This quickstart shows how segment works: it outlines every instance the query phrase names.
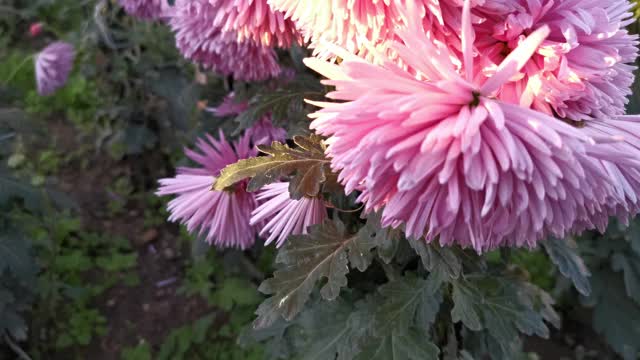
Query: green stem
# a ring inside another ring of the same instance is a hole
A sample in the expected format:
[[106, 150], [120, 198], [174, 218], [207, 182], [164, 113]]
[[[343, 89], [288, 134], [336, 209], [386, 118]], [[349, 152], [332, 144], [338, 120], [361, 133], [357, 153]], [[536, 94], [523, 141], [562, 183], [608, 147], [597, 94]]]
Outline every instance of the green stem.
[[21, 360], [31, 360], [31, 359], [13, 340], [6, 332], [4, 335], [4, 340], [5, 342], [14, 352]]
[[25, 57], [21, 63], [13, 70], [7, 78], [2, 84], [3, 86], [7, 86], [9, 83], [17, 74], [24, 66], [27, 62], [33, 58], [33, 55], [28, 55], [30, 56]]

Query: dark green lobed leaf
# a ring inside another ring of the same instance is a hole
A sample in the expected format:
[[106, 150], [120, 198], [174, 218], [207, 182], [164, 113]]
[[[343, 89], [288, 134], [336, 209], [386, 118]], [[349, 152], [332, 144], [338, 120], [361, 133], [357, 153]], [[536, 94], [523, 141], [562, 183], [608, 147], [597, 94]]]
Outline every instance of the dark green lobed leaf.
[[264, 281], [260, 286], [259, 290], [263, 293], [273, 295], [261, 304], [256, 312], [258, 316], [253, 325], [258, 328], [268, 326], [281, 316], [288, 320], [292, 319], [300, 312], [310, 296], [317, 282], [323, 278], [327, 279], [320, 292], [323, 298], [327, 300], [333, 300], [337, 298], [341, 288], [347, 285], [347, 280], [346, 276], [349, 271], [347, 249], [354, 248], [352, 244], [359, 237], [348, 235], [342, 223], [327, 220], [322, 224], [311, 227], [308, 235], [291, 236], [277, 255], [276, 262], [285, 265], [274, 272], [274, 276]]
[[542, 244], [552, 261], [558, 268], [562, 275], [570, 279], [573, 283], [576, 289], [583, 295], [588, 296], [591, 291], [591, 285], [588, 278], [591, 275], [583, 261], [577, 253], [575, 243], [570, 240], [565, 241], [557, 239], [552, 239], [542, 242]]

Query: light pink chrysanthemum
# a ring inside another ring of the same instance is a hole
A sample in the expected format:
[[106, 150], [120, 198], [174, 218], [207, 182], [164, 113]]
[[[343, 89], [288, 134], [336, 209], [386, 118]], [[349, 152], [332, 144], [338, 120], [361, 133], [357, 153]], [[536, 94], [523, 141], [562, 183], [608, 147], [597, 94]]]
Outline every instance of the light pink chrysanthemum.
[[[245, 134], [251, 138], [251, 141], [254, 146], [261, 145], [269, 145], [274, 141], [284, 142], [287, 134], [285, 129], [277, 127], [274, 127], [269, 114], [265, 114], [251, 127], [246, 130]], [[207, 110], [220, 117], [238, 115], [247, 110], [248, 106], [248, 102], [235, 102], [235, 94], [232, 92], [224, 97], [223, 101], [219, 106], [211, 108], [207, 108]]]
[[232, 32], [236, 34], [238, 43], [248, 40], [267, 46], [289, 47], [294, 43], [301, 43], [301, 37], [298, 33], [293, 22], [284, 18], [284, 14], [278, 11], [273, 11], [267, 3], [267, 0], [210, 0], [211, 5], [215, 8], [216, 15], [214, 25], [219, 26], [226, 32]]
[[38, 94], [45, 96], [52, 94], [59, 88], [63, 86], [66, 82], [72, 69], [75, 53], [74, 47], [68, 43], [59, 41], [51, 44], [46, 47], [39, 53], [35, 57], [35, 69]]
[[500, 99], [536, 109], [552, 115], [576, 121], [622, 115], [625, 111], [626, 97], [631, 94], [630, 86], [634, 78], [633, 73], [637, 52], [637, 36], [629, 34], [625, 27], [634, 21], [631, 11], [633, 5], [627, 0], [566, 0], [562, 1], [546, 0], [533, 1], [523, 0], [492, 0], [512, 7], [509, 12], [500, 14], [482, 13], [482, 5], [474, 10], [484, 19], [476, 27], [478, 52], [483, 55], [483, 62], [477, 64], [490, 74], [492, 65], [500, 63], [522, 40], [528, 33], [542, 26], [549, 26], [550, 34], [522, 70], [522, 75], [505, 84], [498, 95]]
[[[387, 42], [394, 39], [394, 30], [396, 26], [406, 22], [406, 17], [399, 7], [405, 1], [393, 0], [326, 0], [322, 1], [310, 0], [268, 0], [269, 5], [276, 10], [282, 11], [287, 19], [291, 19], [295, 22], [307, 41], [311, 41], [311, 46], [318, 57], [327, 58], [335, 56], [331, 51], [329, 44], [335, 44], [346, 49], [350, 52], [365, 57], [369, 57], [370, 48], [386, 49]], [[439, 35], [446, 35], [450, 33], [450, 27], [455, 28], [460, 22], [460, 13], [458, 8], [463, 2], [459, 0], [411, 0], [417, 15], [421, 17], [425, 30]], [[474, 0], [471, 4], [484, 3], [484, 0]]]
[[178, 195], [167, 205], [170, 212], [169, 221], [178, 221], [186, 225], [189, 232], [205, 235], [206, 241], [219, 247], [229, 247], [245, 249], [254, 244], [257, 228], [249, 223], [251, 212], [258, 206], [254, 194], [246, 192], [245, 184], [241, 183], [232, 189], [214, 192], [211, 188], [215, 178], [223, 167], [238, 160], [257, 155], [250, 145], [249, 136], [244, 136], [232, 145], [227, 141], [221, 131], [219, 141], [207, 134], [206, 139], [198, 139], [197, 146], [201, 153], [188, 149], [184, 150], [188, 157], [202, 166], [202, 168], [181, 167], [177, 171], [177, 175], [173, 178], [159, 179], [160, 187], [155, 195]]
[[593, 228], [614, 212], [607, 207], [619, 204], [620, 196], [605, 168], [608, 160], [618, 159], [616, 163], [637, 166], [638, 152], [622, 154], [615, 148], [601, 143], [615, 141], [611, 135], [595, 138], [580, 129], [542, 113], [496, 99], [497, 92], [525, 66], [550, 33], [549, 26], [540, 27], [521, 41], [487, 78], [473, 65], [485, 59], [474, 59], [474, 32], [469, 0], [462, 11], [460, 61], [442, 44], [432, 42], [424, 32], [420, 18], [409, 18], [407, 29], [399, 29], [397, 33], [402, 42], [390, 45], [411, 71], [379, 58], [380, 66], [366, 62], [338, 48], [332, 50], [345, 60], [337, 66], [314, 58], [305, 60], [307, 65], [330, 79], [323, 82], [337, 89], [327, 96], [342, 103], [314, 103], [323, 108], [315, 114], [312, 128], [328, 138], [328, 154], [347, 191], [360, 190], [366, 211], [382, 209], [383, 226], [404, 226], [407, 235], [431, 241], [438, 238], [442, 245], [455, 243], [472, 247], [480, 252], [500, 246], [535, 246], [537, 240], [549, 235], [561, 237], [586, 228]]
[[223, 31], [222, 26], [215, 26], [216, 12], [216, 7], [206, 0], [182, 0], [176, 2], [175, 8], [170, 17], [169, 23], [175, 34], [177, 47], [184, 57], [226, 76], [233, 76], [236, 80], [249, 81], [259, 81], [280, 75], [280, 68], [275, 51], [269, 47], [262, 46], [252, 41], [237, 42], [237, 35], [233, 32]]
[[271, 243], [275, 240], [278, 248], [282, 246], [289, 235], [306, 234], [309, 226], [321, 223], [327, 216], [327, 211], [322, 199], [316, 197], [312, 198], [305, 197], [298, 200], [291, 199], [288, 188], [289, 182], [280, 182], [267, 185], [262, 189], [257, 197], [258, 201], [264, 201], [260, 206], [253, 211], [251, 218], [251, 224], [258, 224], [267, 222], [260, 232], [261, 236], [269, 235], [265, 243], [267, 245]]
[[120, 4], [128, 15], [135, 17], [142, 20], [154, 20], [159, 19], [167, 15], [167, 11], [169, 11], [170, 7], [167, 0], [119, 0]]

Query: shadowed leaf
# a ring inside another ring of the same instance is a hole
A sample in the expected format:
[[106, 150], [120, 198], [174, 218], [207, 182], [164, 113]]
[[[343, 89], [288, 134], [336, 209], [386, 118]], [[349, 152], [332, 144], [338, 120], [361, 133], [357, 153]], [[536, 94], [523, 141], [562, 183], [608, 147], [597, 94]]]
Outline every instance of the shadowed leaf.
[[575, 243], [568, 240], [550, 239], [542, 243], [551, 260], [558, 268], [562, 275], [572, 280], [575, 287], [582, 295], [588, 296], [591, 291], [591, 286], [588, 277], [591, 275], [585, 264], [576, 251]]
[[288, 320], [292, 319], [300, 312], [307, 301], [317, 282], [326, 277], [326, 282], [321, 288], [320, 293], [325, 300], [333, 300], [337, 298], [341, 288], [347, 285], [346, 275], [349, 271], [347, 250], [358, 236], [349, 236], [346, 232], [343, 224], [339, 222], [326, 221], [323, 224], [312, 226], [308, 235], [291, 236], [277, 255], [276, 261], [284, 266], [276, 270], [273, 277], [266, 280], [261, 284], [259, 290], [264, 293], [272, 296], [264, 301], [259, 307], [256, 313], [258, 316], [253, 325], [258, 328], [268, 326], [281, 316]]

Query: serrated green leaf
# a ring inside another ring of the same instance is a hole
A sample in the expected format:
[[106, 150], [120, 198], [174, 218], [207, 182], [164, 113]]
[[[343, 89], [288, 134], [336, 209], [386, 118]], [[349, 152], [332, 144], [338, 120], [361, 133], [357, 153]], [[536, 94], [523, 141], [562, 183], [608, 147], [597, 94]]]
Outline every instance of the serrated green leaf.
[[421, 258], [423, 265], [428, 271], [432, 271], [436, 268], [442, 269], [444, 273], [450, 278], [455, 279], [459, 277], [462, 271], [462, 262], [460, 258], [452, 248], [442, 247], [434, 243], [428, 244], [422, 239], [408, 239], [408, 241], [411, 246]]
[[309, 342], [309, 346], [305, 349], [301, 358], [307, 360], [344, 360], [353, 359], [360, 351], [360, 339], [368, 328], [363, 323], [367, 321], [366, 317], [361, 316], [364, 311], [354, 312], [354, 308], [341, 299], [336, 301], [330, 302], [318, 302], [306, 315], [305, 325], [306, 331], [312, 340]]
[[482, 329], [482, 326], [479, 315], [475, 310], [473, 297], [474, 297], [472, 290], [460, 284], [454, 283], [453, 287], [452, 298], [454, 306], [451, 312], [452, 320], [455, 322], [461, 322], [468, 328], [474, 331], [478, 331]]
[[442, 300], [442, 293], [439, 291], [440, 283], [434, 285], [434, 280], [430, 278], [426, 280], [419, 278], [412, 274], [406, 274], [406, 275], [385, 284], [378, 289], [384, 300], [376, 315], [377, 328], [381, 330], [390, 327], [401, 329], [407, 329], [414, 325], [420, 328], [427, 330], [435, 320], [437, 314]]
[[373, 339], [370, 343], [365, 346], [365, 351], [357, 356], [355, 360], [428, 360], [430, 359], [437, 360], [440, 352], [437, 346], [431, 342], [426, 334], [415, 329], [406, 331], [394, 330], [387, 336], [381, 339]]
[[342, 287], [346, 286], [347, 282], [346, 274], [349, 272], [347, 250], [351, 242], [355, 241], [356, 237], [347, 235], [343, 223], [326, 220], [323, 224], [312, 226], [308, 235], [291, 236], [277, 255], [276, 262], [285, 265], [275, 272], [273, 277], [264, 281], [260, 286], [259, 290], [263, 293], [273, 295], [261, 304], [256, 313], [258, 317], [253, 324], [258, 328], [268, 326], [281, 316], [288, 320], [292, 319], [300, 312], [307, 301], [316, 283], [323, 278], [327, 280], [320, 292], [323, 298], [327, 300], [336, 299]]
[[348, 253], [349, 261], [352, 267], [356, 267], [359, 271], [364, 272], [370, 265], [373, 259], [373, 255], [372, 250], [377, 246], [375, 237], [376, 233], [372, 232], [369, 222], [359, 230], [354, 241], [349, 243], [348, 248]]
[[389, 227], [383, 229], [380, 222], [381, 214], [379, 213], [374, 213], [368, 216], [366, 225], [360, 230], [359, 235], [365, 239], [367, 243], [371, 243], [372, 248], [375, 247], [378, 255], [384, 263], [388, 264], [392, 261], [402, 237], [400, 231]]
[[582, 295], [587, 296], [591, 293], [591, 285], [588, 278], [591, 274], [581, 258], [577, 253], [575, 243], [569, 240], [550, 239], [542, 243], [551, 260], [558, 268], [562, 275], [572, 280], [575, 287]]
[[290, 181], [289, 190], [292, 198], [299, 199], [305, 196], [316, 196], [320, 192], [321, 186], [326, 180], [325, 172], [330, 172], [329, 161], [324, 154], [324, 146], [320, 137], [315, 135], [307, 137], [294, 137], [297, 148], [291, 148], [287, 145], [274, 141], [271, 146], [260, 146], [259, 149], [268, 156], [245, 159], [239, 161], [224, 168], [217, 179], [214, 186], [215, 190], [222, 190], [244, 179], [251, 178], [247, 187], [247, 191], [255, 191], [267, 184], [281, 180], [283, 176], [295, 175]]
[[501, 278], [493, 276], [482, 276], [471, 279], [460, 280], [453, 283], [453, 297], [454, 307], [451, 313], [454, 322], [460, 321], [469, 329], [475, 331], [487, 329], [494, 339], [504, 346], [518, 337], [518, 331], [528, 335], [535, 335], [545, 338], [549, 337], [549, 330], [544, 322], [544, 316], [540, 313], [547, 310], [543, 307], [535, 307], [537, 302], [522, 296], [523, 291], [532, 296], [539, 296], [528, 288], [533, 285], [506, 278]]

